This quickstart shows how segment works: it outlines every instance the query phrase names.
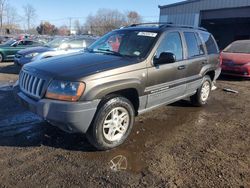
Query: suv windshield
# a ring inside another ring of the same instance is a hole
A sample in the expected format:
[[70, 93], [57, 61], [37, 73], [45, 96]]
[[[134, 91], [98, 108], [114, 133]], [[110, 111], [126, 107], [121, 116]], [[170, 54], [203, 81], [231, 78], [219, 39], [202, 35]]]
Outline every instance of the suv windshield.
[[57, 38], [47, 43], [46, 46], [53, 48], [55, 48], [59, 47], [62, 43], [66, 41], [66, 39], [64, 38]]
[[227, 47], [226, 47], [224, 51], [223, 49], [223, 52], [234, 53], [245, 53], [249, 54], [250, 52], [250, 41], [246, 41], [244, 40], [242, 41], [238, 41], [234, 42]]
[[151, 48], [158, 37], [158, 33], [157, 32], [153, 32], [137, 31], [119, 30], [121, 31], [115, 31], [107, 34], [102, 37], [91, 45], [89, 47], [86, 51], [93, 53], [102, 53], [116, 55], [122, 56], [135, 57], [144, 58], [148, 53]]

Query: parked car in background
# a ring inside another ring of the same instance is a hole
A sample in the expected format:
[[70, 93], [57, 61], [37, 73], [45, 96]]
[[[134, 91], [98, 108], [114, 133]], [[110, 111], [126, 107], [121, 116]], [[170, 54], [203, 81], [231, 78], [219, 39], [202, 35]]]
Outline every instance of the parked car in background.
[[33, 58], [41, 53], [49, 51], [56, 51], [60, 46], [60, 45], [70, 39], [67, 37], [58, 37], [53, 40], [44, 45], [45, 46], [33, 47], [29, 48], [18, 51], [15, 56], [14, 61], [15, 64], [23, 66], [25, 64], [31, 62]]
[[88, 37], [84, 36], [86, 37], [62, 38], [62, 37], [54, 39], [54, 40], [46, 44], [45, 46], [41, 47], [31, 48], [19, 51], [16, 55], [15, 58], [14, 62], [19, 65], [23, 66], [23, 65], [28, 63], [46, 58], [52, 57], [65, 54], [68, 54], [80, 51], [87, 47], [89, 45], [96, 39], [92, 37]]
[[56, 56], [69, 54], [77, 52], [82, 51], [86, 48], [96, 40], [96, 38], [92, 37], [76, 37], [78, 38], [70, 39], [60, 44], [61, 45], [57, 48], [56, 49], [41, 53], [36, 56], [32, 59], [32, 61], [36, 61]]
[[15, 54], [20, 50], [30, 47], [35, 46], [41, 46], [42, 44], [36, 41], [30, 40], [10, 40], [6, 42], [5, 43], [0, 45], [0, 62], [5, 61], [13, 61], [14, 59]]
[[13, 39], [13, 36], [9, 36], [4, 35], [0, 36], [0, 44], [4, 43], [11, 39]]
[[230, 75], [234, 76], [245, 77], [250, 77], [250, 40], [240, 40], [232, 43], [228, 46], [221, 52], [222, 65], [222, 74]]

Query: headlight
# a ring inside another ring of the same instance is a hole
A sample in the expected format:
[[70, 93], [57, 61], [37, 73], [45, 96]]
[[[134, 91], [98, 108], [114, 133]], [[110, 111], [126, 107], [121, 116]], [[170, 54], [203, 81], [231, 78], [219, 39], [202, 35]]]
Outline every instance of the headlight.
[[40, 53], [34, 52], [36, 53], [32, 53], [25, 55], [25, 58], [32, 58], [38, 55]]
[[81, 97], [85, 89], [85, 84], [81, 82], [77, 82], [59, 81], [55, 80], [51, 82], [47, 90], [46, 94], [46, 98], [54, 99], [59, 100], [75, 102], [76, 101]]

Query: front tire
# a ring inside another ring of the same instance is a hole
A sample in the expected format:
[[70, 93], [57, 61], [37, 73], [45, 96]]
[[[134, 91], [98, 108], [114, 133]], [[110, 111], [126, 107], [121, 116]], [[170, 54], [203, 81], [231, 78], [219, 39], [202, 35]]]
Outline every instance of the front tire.
[[106, 150], [114, 148], [122, 144], [126, 139], [130, 133], [133, 127], [135, 114], [133, 106], [128, 99], [121, 96], [114, 96], [104, 100], [101, 104], [94, 119], [92, 124], [87, 133], [87, 137], [90, 143], [99, 150]]
[[211, 79], [207, 74], [205, 77], [204, 75], [203, 81], [201, 87], [197, 90], [196, 94], [190, 97], [191, 101], [191, 103], [195, 106], [200, 107], [206, 105], [208, 101], [211, 91], [212, 87], [212, 83]]

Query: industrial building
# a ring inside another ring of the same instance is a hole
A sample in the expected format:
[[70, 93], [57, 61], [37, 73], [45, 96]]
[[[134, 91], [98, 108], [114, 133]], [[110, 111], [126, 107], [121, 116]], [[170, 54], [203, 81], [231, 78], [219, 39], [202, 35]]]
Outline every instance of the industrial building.
[[176, 24], [190, 25], [198, 27], [198, 26], [203, 27], [213, 34], [217, 41], [221, 50], [226, 46], [233, 41], [237, 40], [246, 39], [250, 39], [250, 0], [188, 0], [182, 2], [161, 6], [159, 6], [160, 10], [160, 22], [170, 22]]

